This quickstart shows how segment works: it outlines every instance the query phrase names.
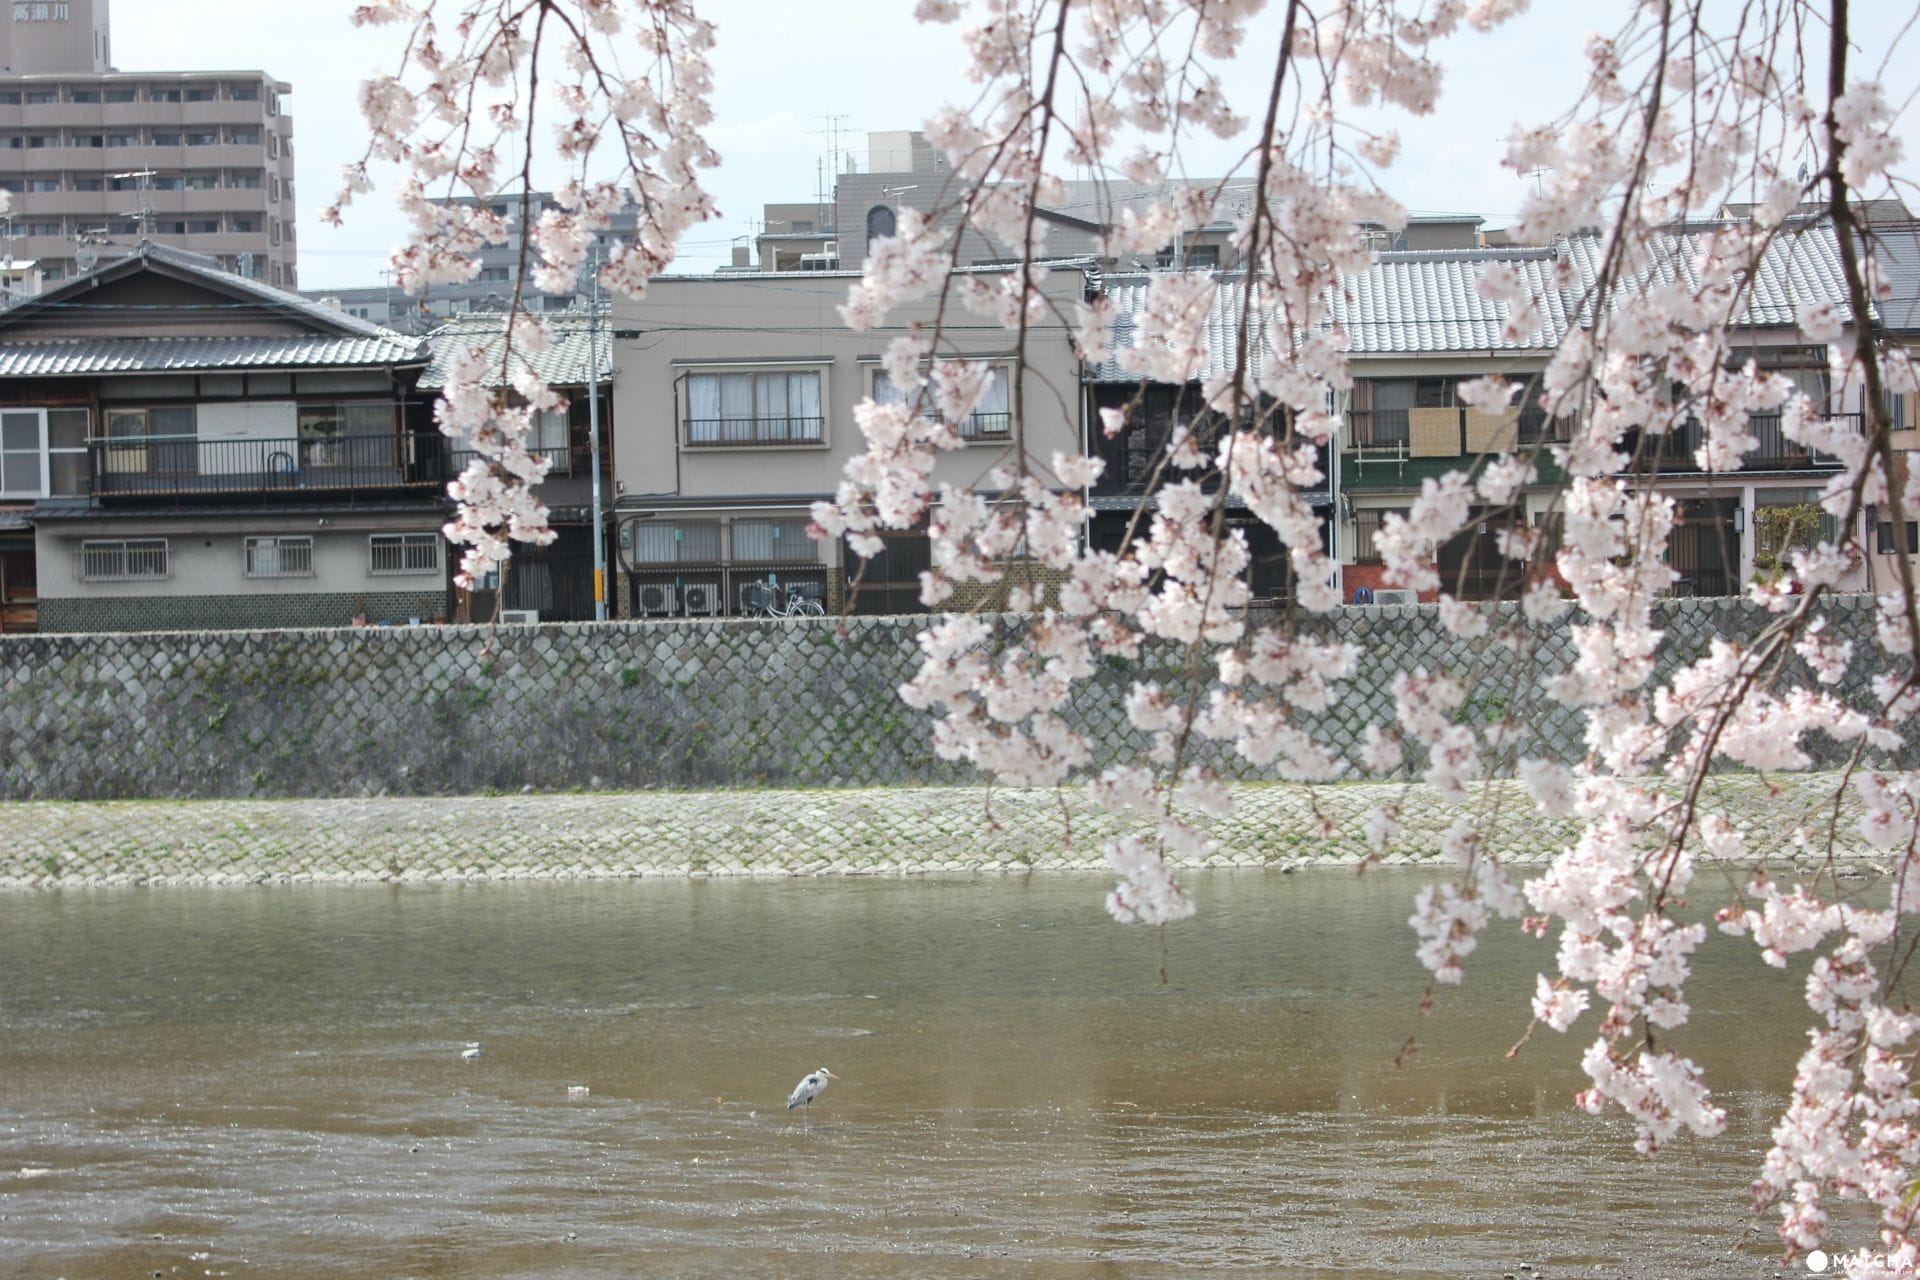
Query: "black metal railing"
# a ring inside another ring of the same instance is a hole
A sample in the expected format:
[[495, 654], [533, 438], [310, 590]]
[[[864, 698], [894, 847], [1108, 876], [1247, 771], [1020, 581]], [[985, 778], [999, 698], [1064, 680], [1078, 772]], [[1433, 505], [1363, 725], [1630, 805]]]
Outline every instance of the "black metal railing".
[[[1790, 439], [1785, 435], [1780, 414], [1757, 414], [1749, 418], [1749, 429], [1759, 442], [1758, 447], [1744, 457], [1742, 469], [1749, 471], [1838, 468], [1838, 459]], [[1701, 470], [1696, 455], [1704, 441], [1704, 427], [1696, 420], [1690, 420], [1675, 429], [1649, 438], [1645, 452], [1663, 472], [1680, 472]], [[1825, 418], [1858, 420], [1859, 414], [1827, 414]]]
[[958, 433], [962, 439], [970, 441], [987, 441], [1008, 439], [1011, 433], [1012, 413], [973, 413], [961, 424]]
[[690, 418], [687, 423], [687, 446], [695, 447], [760, 446], [794, 444], [817, 444], [823, 441], [825, 419], [820, 417], [723, 417], [719, 418]]
[[96, 498], [259, 497], [316, 493], [350, 493], [441, 487], [451, 475], [449, 442], [437, 432], [270, 439], [202, 439], [192, 436], [120, 437], [90, 440], [91, 492]]
[[1350, 432], [1352, 447], [1359, 449], [1392, 448], [1406, 448], [1410, 437], [1409, 417], [1410, 411], [1406, 409], [1372, 409], [1349, 411]]

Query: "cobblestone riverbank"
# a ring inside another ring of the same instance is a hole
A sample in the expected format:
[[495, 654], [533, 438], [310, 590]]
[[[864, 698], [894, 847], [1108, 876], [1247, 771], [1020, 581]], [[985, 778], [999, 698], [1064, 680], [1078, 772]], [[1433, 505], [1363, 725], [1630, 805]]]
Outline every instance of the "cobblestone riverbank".
[[[1080, 791], [1010, 791], [957, 787], [786, 791], [650, 792], [436, 798], [65, 802], [0, 804], [0, 890], [124, 885], [451, 881], [723, 875], [905, 874], [1100, 868], [1102, 841], [1138, 824], [1097, 810]], [[1507, 860], [1544, 862], [1565, 847], [1573, 825], [1542, 819], [1517, 785], [1501, 783], [1463, 804], [1445, 801], [1426, 786], [1354, 784], [1311, 789], [1279, 784], [1238, 786], [1234, 814], [1214, 826], [1217, 850], [1189, 866], [1280, 867], [1361, 859], [1363, 815], [1381, 803], [1397, 804], [1406, 829], [1393, 862], [1436, 858], [1441, 835], [1459, 816], [1483, 807], [1494, 816], [1495, 845]], [[1824, 830], [1836, 779], [1829, 774], [1762, 781], [1748, 776], [1713, 780], [1707, 801], [1745, 831], [1751, 850], [1771, 858], [1826, 856], [1824, 841], [1796, 850], [1796, 829]], [[1856, 837], [1858, 809], [1850, 794], [1841, 809], [1837, 852], [1855, 860], [1871, 852]]]

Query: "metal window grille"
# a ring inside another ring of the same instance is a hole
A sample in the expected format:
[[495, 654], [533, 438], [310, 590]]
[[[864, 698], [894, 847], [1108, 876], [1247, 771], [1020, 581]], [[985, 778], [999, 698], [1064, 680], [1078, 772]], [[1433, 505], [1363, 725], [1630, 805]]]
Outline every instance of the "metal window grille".
[[432, 533], [370, 534], [370, 573], [378, 575], [422, 574], [439, 572], [440, 566], [440, 536]]
[[77, 556], [78, 576], [84, 581], [96, 582], [164, 579], [170, 576], [169, 544], [166, 539], [125, 539], [121, 540], [90, 540], [83, 542]]
[[817, 545], [807, 534], [809, 522], [806, 518], [735, 520], [732, 525], [732, 560], [746, 562], [816, 561], [818, 557]]
[[313, 546], [311, 537], [250, 537], [245, 540], [245, 575], [250, 578], [308, 577], [313, 575]]

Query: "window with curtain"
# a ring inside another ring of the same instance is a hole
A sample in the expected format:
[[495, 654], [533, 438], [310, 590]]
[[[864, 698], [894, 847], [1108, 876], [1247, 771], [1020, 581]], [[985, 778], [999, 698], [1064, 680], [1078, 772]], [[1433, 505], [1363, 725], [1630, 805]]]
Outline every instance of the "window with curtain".
[[697, 446], [816, 444], [824, 439], [820, 372], [807, 371], [695, 374], [687, 377], [687, 444]]
[[[1007, 371], [1003, 366], [994, 365], [984, 392], [966, 421], [959, 425], [959, 434], [964, 440], [975, 441], [1005, 440], [1011, 433], [1010, 386]], [[884, 371], [877, 371], [874, 376], [873, 398], [879, 403], [890, 404], [907, 398]]]

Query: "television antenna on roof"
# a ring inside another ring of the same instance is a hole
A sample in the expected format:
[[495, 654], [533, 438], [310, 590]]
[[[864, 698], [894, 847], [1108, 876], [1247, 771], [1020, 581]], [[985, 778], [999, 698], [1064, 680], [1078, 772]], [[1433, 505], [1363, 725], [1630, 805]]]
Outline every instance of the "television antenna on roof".
[[148, 181], [156, 176], [157, 171], [150, 169], [110, 174], [115, 181], [133, 180], [137, 182], [136, 191], [139, 197], [131, 216], [135, 219], [140, 239], [151, 239], [154, 212], [147, 197]]

